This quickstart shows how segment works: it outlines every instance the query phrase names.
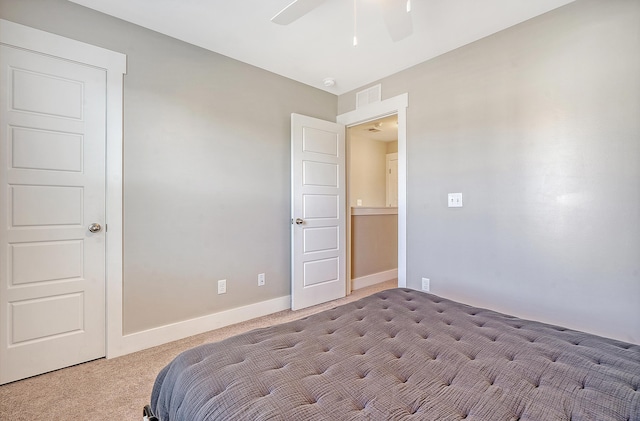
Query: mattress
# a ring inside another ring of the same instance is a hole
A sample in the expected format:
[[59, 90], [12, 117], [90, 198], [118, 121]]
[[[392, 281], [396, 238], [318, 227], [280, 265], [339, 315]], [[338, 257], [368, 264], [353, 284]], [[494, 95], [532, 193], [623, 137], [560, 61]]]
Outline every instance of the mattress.
[[252, 331], [216, 343], [206, 344], [184, 352], [159, 373], [152, 392], [151, 409], [161, 421], [262, 420], [504, 420], [640, 421], [640, 346], [477, 308], [409, 289], [391, 289], [293, 322]]

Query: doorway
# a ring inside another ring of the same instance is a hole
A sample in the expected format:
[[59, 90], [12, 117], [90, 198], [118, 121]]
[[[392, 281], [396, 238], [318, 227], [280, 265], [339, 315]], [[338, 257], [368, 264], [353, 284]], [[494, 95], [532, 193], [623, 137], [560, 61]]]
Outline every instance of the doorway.
[[398, 173], [398, 122], [397, 113], [389, 116], [352, 126], [347, 129], [348, 185], [348, 217], [350, 221], [350, 268], [351, 290], [357, 289], [398, 278], [398, 215], [397, 211]]
[[[398, 242], [398, 287], [406, 287], [406, 228], [407, 224], [406, 205], [406, 186], [407, 180], [406, 176], [407, 160], [406, 146], [408, 94], [406, 93], [397, 96], [363, 106], [352, 111], [337, 116], [337, 122], [348, 127], [382, 118], [393, 114], [397, 114], [398, 124], [398, 199], [397, 224], [398, 234], [397, 238]], [[347, 292], [351, 291], [350, 279], [348, 276]], [[347, 261], [347, 274], [350, 274], [350, 262]], [[350, 229], [349, 219], [347, 219], [347, 236]], [[347, 248], [349, 248], [350, 239], [347, 240]], [[347, 250], [348, 256], [351, 250]]]

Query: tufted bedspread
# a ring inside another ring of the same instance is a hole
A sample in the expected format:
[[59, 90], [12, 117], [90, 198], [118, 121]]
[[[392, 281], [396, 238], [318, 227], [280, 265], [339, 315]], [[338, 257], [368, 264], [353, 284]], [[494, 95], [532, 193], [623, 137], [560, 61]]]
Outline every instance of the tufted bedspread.
[[251, 420], [505, 420], [640, 421], [640, 346], [505, 315], [461, 304], [432, 295], [407, 289], [391, 289], [297, 321], [249, 332], [215, 343], [203, 345], [184, 352], [159, 373], [152, 392], [152, 410], [161, 421]]

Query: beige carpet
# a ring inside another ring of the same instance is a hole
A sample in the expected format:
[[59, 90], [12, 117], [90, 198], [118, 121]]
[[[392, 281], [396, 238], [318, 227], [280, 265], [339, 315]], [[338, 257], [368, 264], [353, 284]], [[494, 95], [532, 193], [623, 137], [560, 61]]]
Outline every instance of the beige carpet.
[[142, 408], [149, 403], [152, 386], [157, 373], [179, 353], [187, 349], [204, 343], [218, 341], [234, 335], [254, 329], [290, 321], [361, 298], [379, 291], [395, 287], [398, 281], [393, 280], [356, 291], [348, 297], [295, 312], [288, 310], [248, 321], [114, 359], [101, 359], [5, 385], [0, 387], [0, 420], [5, 421], [35, 420], [94, 421], [109, 421], [142, 420]]

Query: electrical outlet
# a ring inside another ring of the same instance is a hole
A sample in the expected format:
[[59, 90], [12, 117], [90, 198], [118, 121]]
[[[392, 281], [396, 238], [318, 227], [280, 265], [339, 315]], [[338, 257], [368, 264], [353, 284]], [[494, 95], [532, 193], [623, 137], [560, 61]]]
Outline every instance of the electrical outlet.
[[429, 292], [430, 290], [430, 279], [428, 278], [424, 278], [423, 276], [422, 281], [422, 290], [426, 292]]
[[222, 280], [218, 280], [218, 294], [225, 294], [226, 292], [226, 279]]
[[258, 275], [258, 286], [264, 286], [266, 281], [265, 277], [265, 273], [261, 273], [259, 274]]

